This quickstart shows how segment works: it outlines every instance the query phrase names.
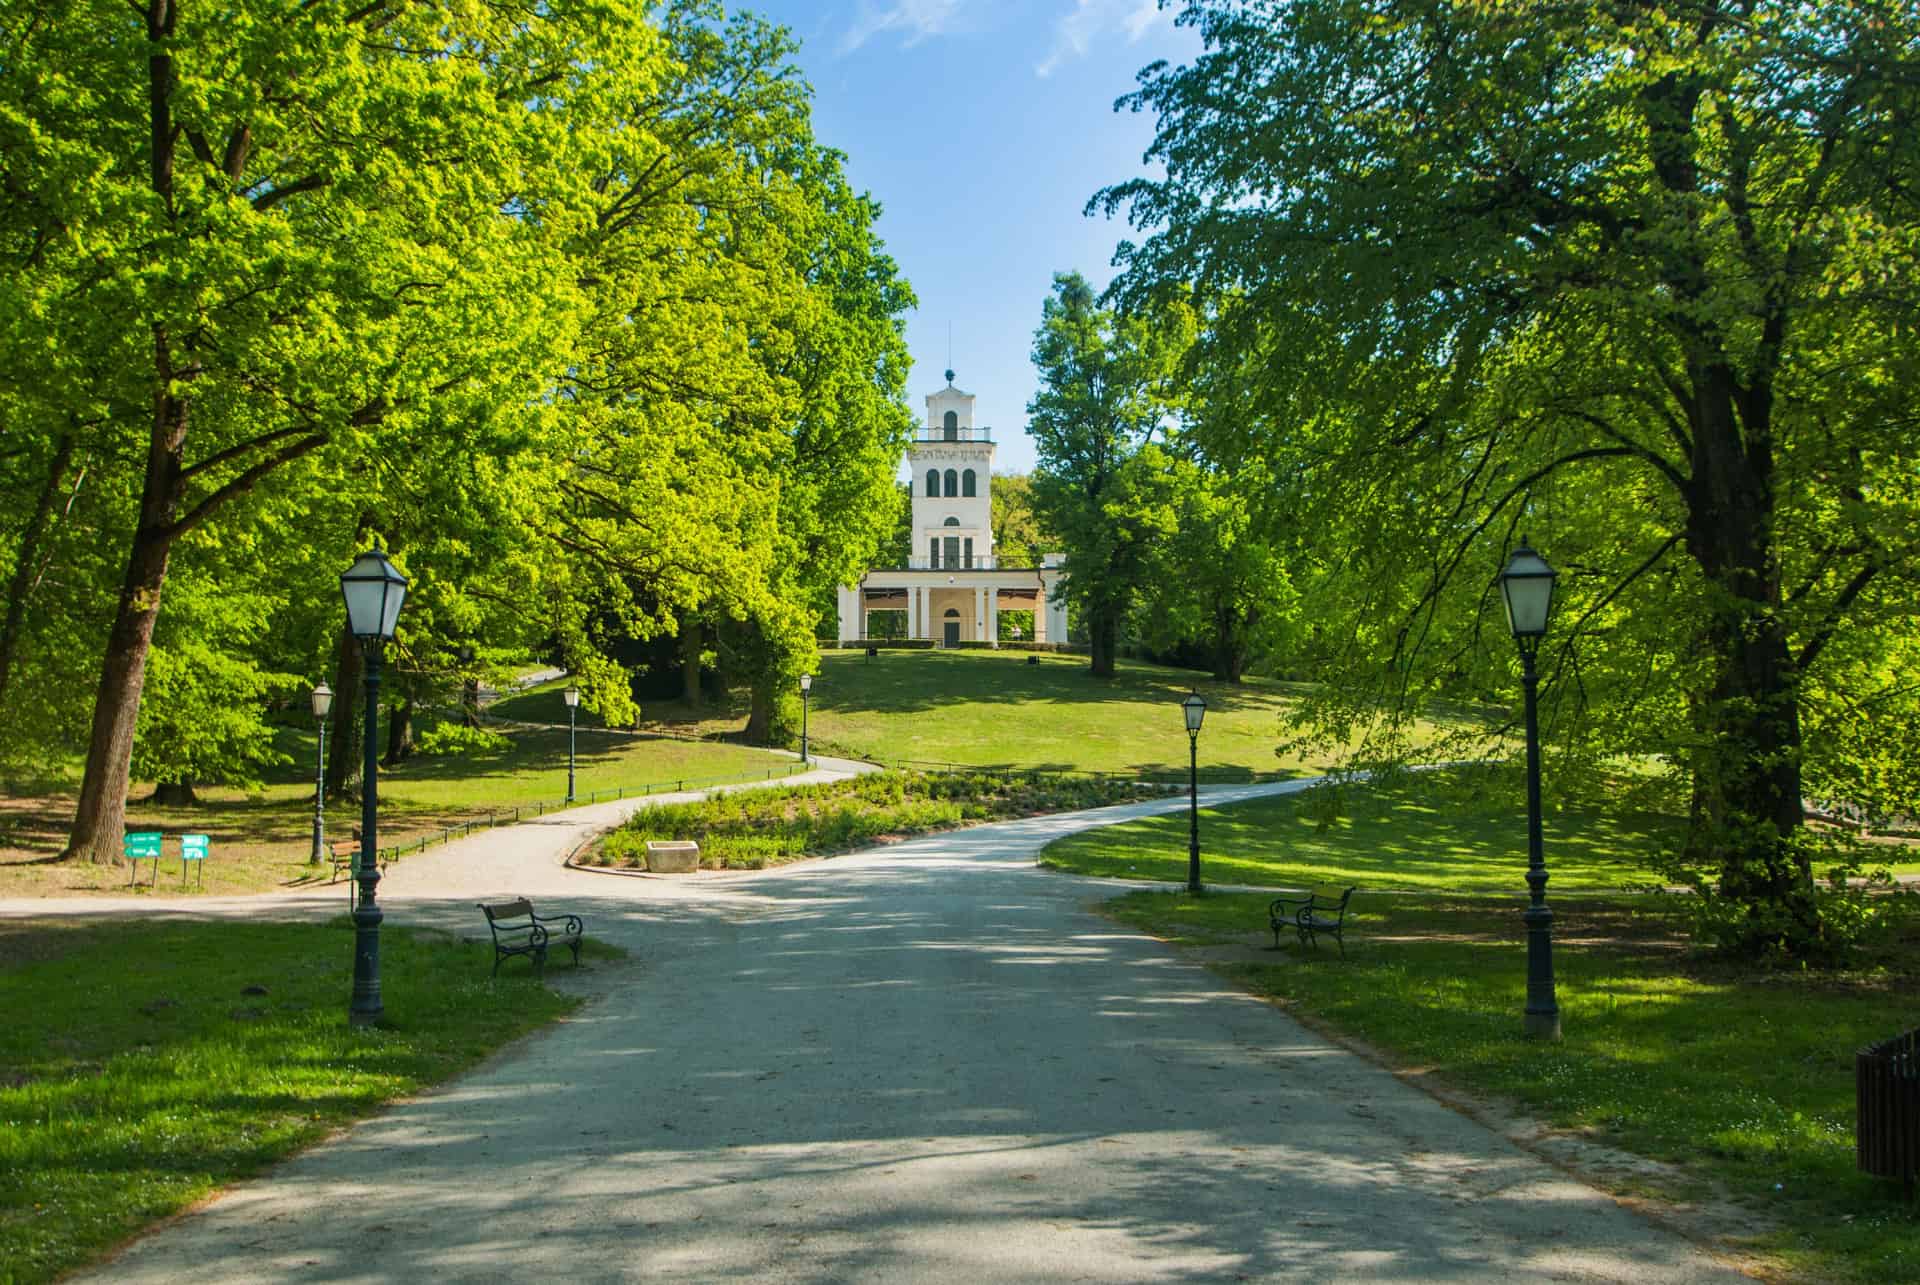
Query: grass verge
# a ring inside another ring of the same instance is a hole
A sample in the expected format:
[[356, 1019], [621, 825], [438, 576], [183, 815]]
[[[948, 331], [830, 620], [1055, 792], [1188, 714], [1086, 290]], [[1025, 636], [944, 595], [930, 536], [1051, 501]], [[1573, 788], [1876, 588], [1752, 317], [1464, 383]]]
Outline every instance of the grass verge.
[[[1665, 824], [1658, 816], [1618, 819], [1599, 811], [1560, 813], [1547, 834], [1563, 1042], [1545, 1046], [1520, 1037], [1525, 991], [1523, 836], [1510, 811], [1423, 783], [1360, 796], [1330, 817], [1310, 797], [1260, 801], [1202, 817], [1203, 868], [1208, 880], [1333, 889], [1359, 883], [1348, 918], [1347, 953], [1301, 946], [1289, 931], [1273, 951], [1263, 894], [1134, 893], [1107, 904], [1107, 913], [1140, 930], [1202, 951], [1211, 968], [1326, 1030], [1362, 1041], [1392, 1062], [1471, 1093], [1511, 1103], [1557, 1129], [1674, 1167], [1606, 1181], [1627, 1193], [1682, 1199], [1723, 1190], [1752, 1222], [1739, 1248], [1771, 1258], [1793, 1279], [1859, 1282], [1920, 1278], [1920, 1222], [1893, 1185], [1854, 1170], [1854, 1052], [1914, 1025], [1913, 986], [1920, 981], [1920, 915], [1906, 898], [1887, 898], [1884, 927], [1851, 970], [1789, 971], [1730, 960], [1691, 946], [1684, 898], [1618, 891], [1634, 881], [1633, 844], [1656, 841]], [[1042, 859], [1067, 870], [1167, 880], [1184, 875], [1184, 818], [1152, 818], [1051, 844]]]
[[[579, 1001], [511, 969], [490, 983], [487, 949], [430, 932], [389, 927], [382, 933], [385, 1026], [360, 1031], [348, 1028], [352, 930], [345, 918], [324, 924], [26, 920], [0, 922], [0, 1262], [9, 1281], [43, 1281], [76, 1268], [148, 1225], [272, 1164], [385, 1103], [455, 1075], [507, 1042], [571, 1010]], [[612, 948], [589, 942], [588, 957], [618, 955]]]
[[[226, 894], [266, 891], [316, 876], [307, 859], [311, 849], [314, 740], [283, 733], [283, 749], [302, 757], [303, 768], [281, 767], [260, 791], [203, 787], [198, 807], [162, 807], [136, 797], [127, 808], [127, 828], [159, 830], [168, 836], [157, 882], [160, 893], [181, 892], [176, 835], [190, 831], [210, 834], [213, 855], [188, 891]], [[515, 729], [494, 747], [444, 755], [417, 755], [379, 774], [381, 846], [413, 842], [536, 803], [558, 805], [567, 793], [567, 733], [564, 729]], [[799, 770], [793, 758], [735, 744], [615, 735], [582, 729], [576, 756], [576, 799], [669, 790], [687, 785], [767, 779]], [[130, 893], [127, 868], [77, 863], [44, 864], [65, 842], [75, 802], [71, 793], [0, 799], [0, 897]], [[329, 802], [325, 818], [327, 838], [344, 839], [359, 822], [358, 805]], [[142, 870], [142, 893], [153, 872]]]
[[850, 851], [880, 842], [969, 824], [1137, 801], [1161, 791], [1129, 781], [984, 773], [875, 773], [828, 784], [727, 793], [698, 803], [649, 806], [603, 837], [586, 859], [588, 864], [634, 868], [644, 865], [647, 841], [692, 840], [699, 842], [703, 866], [755, 869], [805, 857]]

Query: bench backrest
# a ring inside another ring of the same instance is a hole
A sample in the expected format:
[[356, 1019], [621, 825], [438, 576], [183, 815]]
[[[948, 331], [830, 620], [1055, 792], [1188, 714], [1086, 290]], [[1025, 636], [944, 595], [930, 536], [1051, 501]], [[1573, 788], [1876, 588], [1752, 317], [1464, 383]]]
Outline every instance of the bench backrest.
[[533, 910], [530, 900], [524, 898], [515, 901], [490, 905], [481, 902], [480, 907], [491, 925], [508, 927], [499, 921], [523, 918], [531, 919]]
[[123, 854], [128, 859], [140, 859], [159, 858], [162, 850], [162, 832], [153, 832], [141, 831], [125, 833], [123, 841]]
[[205, 859], [209, 853], [209, 836], [205, 834], [186, 834], [181, 836], [181, 859], [184, 861]]

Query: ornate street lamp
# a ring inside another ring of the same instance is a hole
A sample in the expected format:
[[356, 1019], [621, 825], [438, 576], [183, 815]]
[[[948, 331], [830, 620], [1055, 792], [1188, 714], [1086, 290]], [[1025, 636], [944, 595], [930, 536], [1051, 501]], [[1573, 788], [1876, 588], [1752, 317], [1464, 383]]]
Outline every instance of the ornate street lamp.
[[576, 685], [570, 684], [563, 692], [563, 699], [569, 713], [569, 771], [566, 801], [569, 805], [575, 801], [575, 737], [577, 708], [580, 694]]
[[1190, 742], [1190, 839], [1188, 885], [1188, 893], [1199, 894], [1202, 890], [1200, 875], [1200, 852], [1198, 834], [1197, 795], [1197, 739], [1203, 722], [1206, 704], [1196, 692], [1191, 692], [1181, 705]]
[[1548, 876], [1543, 855], [1538, 724], [1536, 653], [1548, 626], [1557, 572], [1523, 539], [1498, 578], [1509, 626], [1518, 646], [1523, 666], [1524, 708], [1527, 753], [1528, 848], [1529, 863], [1526, 877], [1531, 901], [1523, 916], [1528, 932], [1528, 966], [1524, 1032], [1530, 1038], [1557, 1040], [1561, 1035], [1553, 972], [1551, 932], [1552, 914], [1544, 899]]
[[362, 843], [356, 876], [360, 894], [353, 915], [356, 931], [354, 979], [349, 1014], [351, 1026], [376, 1024], [383, 1016], [379, 970], [379, 927], [383, 917], [376, 903], [376, 886], [380, 879], [377, 860], [378, 689], [384, 645], [393, 638], [408, 583], [378, 547], [360, 555], [341, 579], [350, 633], [360, 642], [365, 660], [365, 723], [362, 814]]
[[318, 742], [316, 784], [316, 798], [310, 858], [310, 864], [318, 865], [322, 859], [324, 839], [324, 792], [326, 723], [333, 699], [333, 692], [324, 681], [311, 691], [311, 708], [318, 730]]
[[802, 751], [801, 756], [803, 765], [809, 764], [808, 719], [809, 695], [813, 677], [809, 672], [800, 676], [799, 683], [803, 698], [803, 718]]

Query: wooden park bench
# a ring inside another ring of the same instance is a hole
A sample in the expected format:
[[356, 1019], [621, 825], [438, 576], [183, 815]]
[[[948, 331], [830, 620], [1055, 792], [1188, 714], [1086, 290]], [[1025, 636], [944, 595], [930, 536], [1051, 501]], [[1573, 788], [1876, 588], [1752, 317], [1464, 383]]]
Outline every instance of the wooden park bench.
[[327, 845], [331, 871], [329, 883], [336, 883], [343, 873], [351, 877], [362, 842], [357, 838], [330, 840]]
[[1273, 899], [1269, 909], [1270, 925], [1274, 934], [1275, 948], [1279, 948], [1279, 937], [1283, 927], [1292, 926], [1302, 943], [1317, 946], [1317, 936], [1325, 935], [1333, 936], [1344, 958], [1343, 928], [1345, 916], [1355, 887], [1349, 887], [1337, 900], [1311, 893], [1305, 897], [1285, 897]]
[[492, 975], [496, 976], [501, 962], [510, 956], [523, 955], [530, 957], [536, 970], [543, 969], [549, 945], [556, 939], [572, 950], [574, 967], [578, 967], [584, 929], [582, 919], [572, 914], [547, 917], [536, 916], [529, 900], [523, 898], [512, 902], [480, 905], [490, 927], [495, 953]]

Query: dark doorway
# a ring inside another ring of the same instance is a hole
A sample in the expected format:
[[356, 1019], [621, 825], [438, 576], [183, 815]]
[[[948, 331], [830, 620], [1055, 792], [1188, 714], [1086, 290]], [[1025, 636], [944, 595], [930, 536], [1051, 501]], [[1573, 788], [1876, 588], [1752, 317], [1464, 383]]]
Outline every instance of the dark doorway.
[[945, 621], [944, 626], [944, 637], [945, 645], [949, 647], [956, 647], [960, 639], [960, 624], [956, 621]]

